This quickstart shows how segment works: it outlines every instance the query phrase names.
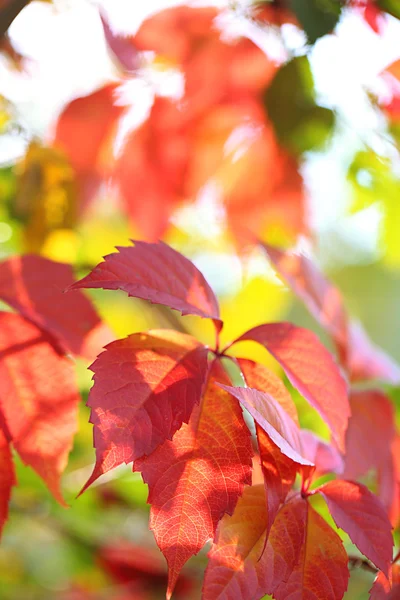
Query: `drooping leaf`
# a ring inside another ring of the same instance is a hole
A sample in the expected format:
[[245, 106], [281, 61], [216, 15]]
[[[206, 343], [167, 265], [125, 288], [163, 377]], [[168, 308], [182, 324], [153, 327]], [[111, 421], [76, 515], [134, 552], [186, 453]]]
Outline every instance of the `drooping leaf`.
[[0, 428], [0, 536], [8, 515], [8, 507], [12, 488], [16, 483], [14, 468], [10, 447], [3, 433]]
[[0, 407], [13, 444], [24, 463], [32, 467], [42, 478], [58, 501], [63, 503], [60, 487], [60, 476], [65, 467], [77, 425], [77, 405], [80, 398], [76, 386], [73, 365], [68, 359], [61, 355], [53, 345], [53, 340], [42, 330], [19, 315], [2, 312], [0, 316]]
[[346, 436], [346, 445], [345, 468], [343, 475], [344, 479], [356, 479], [367, 474], [370, 470], [379, 468], [388, 461], [392, 442], [395, 434], [394, 411], [393, 405], [384, 392], [374, 389], [368, 390], [354, 390], [350, 395], [351, 416]]
[[298, 427], [277, 401], [265, 392], [249, 388], [227, 386], [220, 383], [218, 385], [225, 390], [238, 399], [255, 420], [258, 425], [267, 433], [269, 437], [280, 450], [286, 456], [299, 465], [313, 466], [311, 462], [301, 456], [301, 445], [299, 431]]
[[339, 20], [344, 2], [341, 0], [311, 0], [304, 2], [301, 0], [289, 0], [289, 6], [296, 16], [299, 22], [306, 34], [308, 40], [312, 45], [321, 37], [332, 32]]
[[94, 424], [94, 445], [96, 449], [96, 463], [92, 474], [84, 488], [85, 489], [102, 474], [123, 463], [129, 463], [152, 452], [167, 439], [171, 439], [183, 422], [187, 423], [194, 407], [200, 401], [208, 367], [207, 356], [209, 350], [190, 336], [167, 330], [155, 330], [147, 333], [133, 334], [125, 339], [112, 342], [90, 367], [94, 374], [94, 384], [90, 392], [88, 404], [91, 408], [90, 422]]
[[313, 77], [309, 61], [306, 56], [297, 56], [280, 68], [270, 85], [266, 90], [264, 99], [268, 115], [272, 121], [277, 135], [282, 144], [291, 151], [300, 154], [306, 151], [318, 149], [322, 147], [330, 137], [334, 129], [335, 119], [333, 111], [327, 108], [317, 105], [315, 97], [315, 91]]
[[200, 550], [208, 539], [213, 538], [218, 522], [225, 513], [232, 514], [238, 499], [241, 495], [245, 484], [251, 484], [251, 458], [252, 454], [250, 433], [246, 426], [238, 403], [230, 394], [215, 385], [215, 381], [228, 381], [219, 363], [214, 363], [205, 393], [199, 407], [195, 407], [188, 425], [184, 424], [171, 441], [166, 442], [148, 457], [135, 462], [134, 468], [141, 471], [144, 480], [149, 486], [149, 501], [151, 505], [150, 524], [158, 545], [166, 558], [169, 569], [169, 582], [167, 598], [170, 598], [179, 572], [186, 561]]
[[347, 395], [347, 385], [331, 355], [311, 331], [295, 326], [289, 323], [271, 323], [253, 328], [238, 338], [234, 343], [250, 340], [260, 343], [272, 354], [281, 365], [290, 381], [317, 411], [329, 426], [340, 450], [344, 450], [344, 438], [350, 411]]
[[104, 345], [112, 339], [112, 333], [109, 329], [100, 319], [89, 300], [80, 292], [69, 296], [62, 294], [65, 288], [73, 284], [74, 279], [71, 267], [65, 264], [58, 263], [36, 255], [13, 256], [0, 263], [0, 299], [45, 330], [55, 338], [65, 352], [71, 353], [93, 359]]
[[318, 488], [318, 492], [325, 498], [332, 516], [337, 526], [343, 529], [362, 553], [387, 575], [392, 556], [393, 542], [390, 522], [382, 505], [376, 496], [363, 485], [358, 483], [342, 480], [334, 480]]
[[[297, 566], [288, 579], [274, 591], [274, 600], [324, 600], [342, 600], [348, 584], [349, 574], [347, 563], [347, 556], [340, 538], [318, 513], [306, 502], [307, 509], [306, 522], [306, 537]], [[299, 506], [306, 501], [298, 499]]]
[[297, 563], [305, 535], [305, 527], [307, 506], [305, 502], [292, 501], [281, 508], [271, 530], [265, 550], [261, 556], [264, 545], [268, 518], [266, 512], [264, 490], [262, 484], [245, 488], [243, 495], [239, 500], [232, 516], [225, 515], [219, 524], [215, 541], [209, 555], [209, 560], [204, 579], [203, 600], [244, 600], [262, 597], [265, 593], [272, 593], [279, 584], [288, 579]]
[[118, 252], [104, 257], [104, 262], [100, 263], [89, 275], [72, 285], [69, 289], [88, 288], [119, 289], [125, 291], [130, 296], [141, 298], [156, 304], [164, 304], [184, 314], [191, 314], [213, 319], [218, 329], [222, 326], [219, 316], [219, 309], [217, 300], [212, 290], [201, 273], [191, 261], [164, 243], [148, 243], [140, 241], [134, 241], [134, 246], [126, 247], [118, 247]]

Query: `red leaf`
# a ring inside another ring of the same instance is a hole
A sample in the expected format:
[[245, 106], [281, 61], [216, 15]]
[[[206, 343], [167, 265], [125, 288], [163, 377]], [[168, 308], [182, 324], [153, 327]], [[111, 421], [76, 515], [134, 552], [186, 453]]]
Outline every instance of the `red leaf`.
[[330, 334], [337, 347], [340, 358], [352, 381], [375, 379], [380, 379], [395, 384], [400, 382], [400, 367], [385, 353], [371, 342], [362, 327], [356, 322], [350, 322], [340, 293], [324, 276], [314, 264], [305, 256], [283, 251], [265, 244], [261, 244], [266, 251], [278, 274], [282, 276], [294, 292], [304, 303], [313, 316]]
[[280, 450], [283, 454], [299, 465], [314, 466], [311, 462], [301, 456], [301, 445], [298, 427], [284, 410], [279, 403], [274, 400], [269, 394], [250, 388], [234, 387], [228, 386], [218, 383], [218, 385], [238, 399], [255, 420], [258, 425], [266, 432], [269, 437]]
[[4, 435], [0, 429], [0, 534], [1, 536], [2, 529], [8, 517], [8, 506], [11, 495], [11, 491], [16, 482], [13, 463], [10, 448]]
[[188, 422], [194, 405], [199, 403], [208, 367], [207, 359], [208, 349], [191, 337], [174, 331], [156, 330], [145, 333], [139, 333], [109, 344], [91, 367], [94, 372], [94, 383], [89, 396], [88, 404], [91, 408], [90, 422], [94, 423], [94, 443], [96, 450], [96, 464], [92, 474], [82, 491], [102, 474], [123, 463], [128, 463], [152, 452], [167, 439], [171, 438], [184, 422]]
[[101, 182], [107, 173], [109, 163], [112, 156], [111, 138], [115, 132], [117, 121], [125, 109], [114, 104], [114, 93], [119, 84], [111, 83], [98, 90], [86, 96], [75, 99], [65, 108], [58, 120], [55, 135], [54, 146], [64, 151], [68, 157], [77, 175], [80, 195], [86, 203], [96, 192]]
[[77, 405], [80, 398], [76, 387], [74, 369], [72, 363], [57, 352], [52, 344], [51, 338], [43, 331], [19, 315], [8, 313], [0, 313], [0, 384], [1, 388], [0, 405], [14, 446], [24, 463], [30, 466], [40, 475], [59, 502], [63, 503], [60, 488], [60, 476], [65, 467], [77, 424]]
[[201, 405], [194, 409], [188, 425], [183, 425], [171, 441], [166, 442], [148, 457], [135, 462], [135, 470], [142, 471], [143, 479], [149, 486], [149, 501], [152, 505], [150, 523], [158, 545], [165, 556], [169, 567], [169, 582], [167, 598], [170, 598], [179, 572], [187, 560], [201, 549], [207, 540], [214, 537], [218, 522], [225, 513], [232, 513], [245, 485], [251, 483], [251, 437], [243, 419], [241, 409], [232, 396], [215, 385], [215, 381], [228, 381], [219, 363], [215, 363]]
[[400, 523], [400, 437], [397, 433], [391, 444], [389, 454], [386, 460], [382, 463], [378, 469], [379, 497], [387, 511], [391, 522], [394, 528], [398, 527]]
[[340, 450], [344, 450], [344, 438], [350, 411], [347, 395], [347, 386], [340, 372], [331, 355], [311, 331], [297, 327], [289, 323], [271, 323], [253, 328], [238, 338], [234, 343], [250, 340], [260, 343], [272, 354], [281, 365], [290, 381], [319, 413], [329, 426]]
[[305, 527], [307, 504], [303, 501], [293, 501], [283, 506], [279, 512], [269, 536], [264, 553], [261, 555], [265, 542], [267, 518], [263, 485], [246, 488], [236, 507], [232, 516], [226, 515], [219, 524], [215, 541], [209, 555], [209, 563], [206, 570], [203, 588], [203, 600], [246, 600], [252, 598], [260, 598], [267, 593], [271, 593], [282, 582], [289, 578], [298, 560], [305, 535]]
[[184, 315], [191, 314], [213, 319], [217, 328], [221, 329], [222, 325], [219, 316], [219, 309], [217, 300], [212, 290], [199, 270], [186, 258], [163, 242], [155, 243], [148, 243], [136, 240], [133, 247], [118, 247], [118, 253], [114, 253], [104, 257], [104, 262], [100, 263], [89, 275], [72, 285], [69, 289], [86, 288], [120, 289], [127, 292], [129, 296], [141, 298], [156, 304], [163, 304], [179, 311]]
[[336, 525], [344, 530], [362, 553], [387, 575], [392, 556], [393, 542], [390, 523], [383, 507], [378, 498], [363, 485], [358, 483], [342, 480], [335, 480], [324, 485], [316, 490], [324, 496]]
[[69, 352], [92, 359], [97, 355], [103, 345], [112, 339], [112, 333], [101, 321], [89, 300], [80, 292], [73, 296], [67, 296], [62, 293], [65, 288], [73, 284], [74, 279], [71, 267], [65, 264], [55, 262], [39, 256], [30, 255], [12, 257], [0, 263], [0, 298], [27, 318], [56, 338], [65, 352]]
[[351, 415], [346, 436], [346, 446], [345, 467], [343, 475], [344, 479], [357, 479], [366, 474], [372, 469], [376, 469], [387, 463], [389, 457], [391, 444], [395, 434], [394, 411], [392, 403], [382, 391], [373, 389], [371, 390], [357, 390], [352, 392], [350, 396]]
[[[258, 424], [256, 429], [262, 472], [265, 485], [268, 520], [266, 531], [267, 538], [280, 506], [284, 501], [294, 482], [299, 466], [286, 456], [274, 442], [268, 436]], [[289, 393], [279, 378], [264, 366], [245, 359], [238, 359], [238, 363], [244, 376], [247, 386], [267, 392], [270, 396], [276, 400], [297, 425], [298, 423], [297, 410]]]
[[[349, 575], [347, 564], [347, 556], [340, 538], [317, 512], [307, 503], [306, 529], [306, 538], [298, 564], [287, 581], [281, 584], [274, 592], [274, 599], [279, 600], [341, 600], [347, 588]], [[298, 499], [299, 506], [306, 501]]]
[[392, 567], [391, 580], [390, 582], [382, 572], [378, 573], [373, 586], [370, 592], [370, 600], [397, 600], [400, 596], [400, 565], [396, 564]]
[[292, 399], [290, 394], [280, 378], [273, 372], [263, 365], [247, 359], [238, 358], [237, 361], [247, 386], [267, 393], [274, 398], [298, 426], [298, 417], [296, 405]]
[[300, 431], [302, 450], [303, 456], [315, 464], [316, 469], [313, 475], [316, 478], [329, 473], [335, 473], [339, 474], [343, 472], [344, 465], [342, 457], [336, 448], [332, 445], [327, 443], [321, 439], [311, 431], [305, 430]]

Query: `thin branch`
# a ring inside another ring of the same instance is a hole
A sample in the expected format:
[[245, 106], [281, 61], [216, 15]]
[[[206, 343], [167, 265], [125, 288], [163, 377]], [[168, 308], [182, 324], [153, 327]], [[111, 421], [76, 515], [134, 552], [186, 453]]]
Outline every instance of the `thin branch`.
[[29, 2], [31, 0], [10, 0], [0, 11], [0, 40], [3, 38], [7, 31], [13, 21], [22, 10]]
[[357, 556], [349, 556], [348, 558], [349, 568], [354, 569], [355, 569], [359, 568], [375, 574], [378, 572], [378, 569], [371, 563], [367, 560]]

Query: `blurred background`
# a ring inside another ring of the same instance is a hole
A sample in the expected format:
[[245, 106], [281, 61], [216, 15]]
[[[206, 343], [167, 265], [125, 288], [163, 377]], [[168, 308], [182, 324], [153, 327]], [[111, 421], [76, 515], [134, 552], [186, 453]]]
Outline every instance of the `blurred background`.
[[[164, 240], [195, 262], [217, 292], [226, 324], [223, 334], [225, 341], [262, 322], [286, 319], [315, 330], [328, 343], [327, 338], [253, 245], [256, 238], [281, 246], [294, 246], [311, 256], [342, 292], [349, 312], [363, 323], [372, 340], [400, 362], [399, 325], [400, 255], [400, 6], [389, 0], [310, 1], [307, 6], [295, 0], [194, 2], [186, 4], [161, 0], [138, 3], [125, 0], [64, 0], [21, 2], [0, 0], [0, 258], [30, 252], [73, 265], [77, 276], [83, 276], [117, 245], [128, 245], [129, 239]], [[79, 430], [63, 481], [68, 510], [56, 505], [38, 476], [18, 462], [18, 486], [13, 493], [10, 516], [0, 546], [0, 598], [6, 600], [79, 599], [150, 600], [164, 598], [167, 568], [148, 528], [147, 488], [128, 466], [107, 474], [76, 500], [93, 467], [94, 455], [87, 400], [91, 376], [84, 361], [77, 362], [77, 374], [82, 395]], [[211, 342], [212, 326], [194, 317], [184, 317], [118, 293], [95, 290], [91, 295], [100, 313], [118, 337], [155, 327], [175, 327]], [[199, 598], [207, 548], [186, 564], [174, 597]], [[366, 600], [374, 575], [362, 569], [353, 569], [347, 599]], [[324, 435], [322, 424], [297, 396], [302, 424]], [[279, 370], [263, 352], [249, 347], [248, 356]], [[400, 412], [400, 390], [388, 390]]]

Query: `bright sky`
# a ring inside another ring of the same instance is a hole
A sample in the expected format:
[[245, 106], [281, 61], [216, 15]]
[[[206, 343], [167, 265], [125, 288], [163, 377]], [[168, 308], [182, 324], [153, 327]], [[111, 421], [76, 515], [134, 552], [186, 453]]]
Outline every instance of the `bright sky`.
[[[33, 1], [15, 20], [9, 32], [17, 50], [32, 58], [26, 75], [11, 72], [0, 61], [0, 92], [15, 104], [26, 127], [40, 136], [47, 131], [66, 102], [74, 97], [89, 93], [116, 72], [107, 51], [98, 12], [99, 4], [105, 9], [111, 24], [118, 31], [133, 33], [144, 17], [158, 9], [179, 3], [166, 0], [147, 0], [141, 3], [130, 0], [54, 0], [54, 5]], [[316, 43], [310, 57], [320, 99], [337, 110], [345, 132], [328, 152], [312, 158], [305, 167], [306, 180], [310, 188], [312, 214], [317, 230], [322, 231], [325, 245], [338, 245], [337, 235], [346, 243], [346, 237], [354, 239], [354, 228], [362, 234], [364, 252], [366, 238], [372, 239], [370, 251], [373, 249], [378, 220], [376, 213], [367, 213], [357, 220], [337, 221], [347, 200], [346, 191], [340, 183], [343, 178], [343, 169], [356, 148], [365, 143], [384, 153], [388, 151], [388, 143], [381, 135], [376, 115], [366, 101], [365, 89], [377, 89], [376, 75], [388, 64], [400, 57], [400, 23], [394, 19], [390, 20], [383, 38], [376, 35], [360, 18], [350, 16], [343, 19], [334, 36], [327, 36]], [[0, 163], [24, 152], [23, 141], [4, 136], [0, 141]], [[303, 43], [302, 36], [288, 25], [286, 33], [286, 43], [296, 49]], [[233, 31], [243, 31], [243, 26], [253, 38], [257, 38], [257, 32], [241, 21], [230, 20], [228, 27]], [[133, 83], [131, 91], [137, 105], [139, 97], [146, 103], [146, 89]], [[216, 1], [226, 7], [227, 1]], [[272, 46], [274, 52], [279, 52], [279, 48]]]

